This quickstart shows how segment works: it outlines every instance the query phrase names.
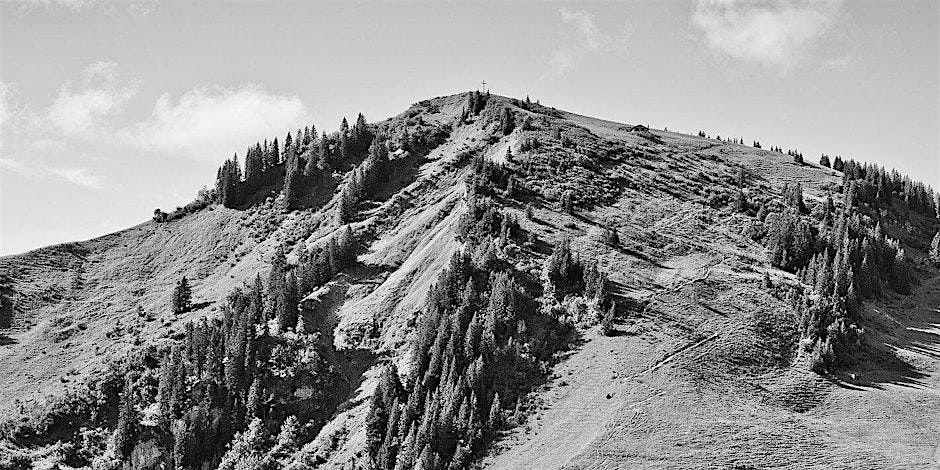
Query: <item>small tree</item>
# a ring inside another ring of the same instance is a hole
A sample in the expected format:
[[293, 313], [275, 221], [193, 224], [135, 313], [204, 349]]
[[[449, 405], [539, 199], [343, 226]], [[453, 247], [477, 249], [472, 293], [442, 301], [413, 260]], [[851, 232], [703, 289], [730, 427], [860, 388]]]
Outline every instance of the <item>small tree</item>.
[[612, 336], [614, 332], [613, 323], [615, 317], [616, 311], [616, 303], [612, 302], [610, 307], [605, 314], [601, 322], [601, 331], [603, 335], [608, 336]]
[[570, 190], [566, 190], [562, 195], [560, 201], [562, 210], [565, 212], [570, 214], [573, 213], [572, 193]]
[[620, 245], [620, 241], [619, 234], [615, 226], [609, 226], [605, 228], [604, 235], [604, 242], [609, 245], [615, 247]]
[[172, 310], [174, 314], [180, 314], [189, 311], [191, 307], [191, 289], [187, 279], [184, 275], [177, 283], [173, 293], [172, 306]]
[[493, 401], [489, 413], [489, 426], [493, 433], [499, 432], [503, 425], [503, 417], [499, 394], [495, 393]]
[[938, 232], [933, 238], [930, 245], [929, 254], [929, 258], [935, 263], [940, 264], [940, 232]]
[[154, 209], [153, 216], [153, 220], [158, 223], [167, 221], [168, 215], [160, 209], [158, 208]]
[[127, 377], [124, 387], [120, 397], [120, 407], [118, 411], [118, 419], [113, 436], [114, 442], [114, 446], [116, 454], [123, 458], [129, 456], [134, 446], [134, 441], [136, 437], [138, 421], [139, 419], [134, 405], [133, 394], [133, 382], [131, 378]]
[[831, 167], [830, 159], [829, 159], [828, 155], [824, 154], [822, 154], [820, 160], [820, 165], [828, 168]]
[[747, 211], [748, 203], [745, 194], [739, 187], [735, 193], [733, 204], [733, 208], [735, 212], [743, 213]]

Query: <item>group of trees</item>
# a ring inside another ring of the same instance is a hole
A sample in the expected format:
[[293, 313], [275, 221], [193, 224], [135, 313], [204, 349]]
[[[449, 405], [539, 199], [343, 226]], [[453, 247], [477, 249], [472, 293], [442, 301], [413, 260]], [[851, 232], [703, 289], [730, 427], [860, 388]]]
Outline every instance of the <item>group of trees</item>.
[[[140, 445], [153, 450], [151, 458], [177, 468], [197, 468], [222, 462], [232, 466], [245, 459], [256, 459], [260, 444], [265, 458], [286, 457], [284, 436], [297, 434], [307, 423], [321, 424], [329, 415], [345, 383], [326, 358], [323, 343], [304, 333], [297, 303], [305, 295], [355, 261], [357, 243], [348, 224], [312, 251], [301, 243], [297, 266], [288, 265], [284, 248], [278, 245], [271, 259], [267, 282], [257, 275], [251, 286], [233, 291], [227, 297], [220, 317], [188, 323], [181, 340], [127, 367], [136, 372], [129, 374], [120, 394], [114, 437], [114, 457], [118, 460], [128, 459]], [[191, 290], [187, 277], [182, 277], [173, 290], [172, 308], [175, 313], [189, 310]], [[159, 419], [155, 427], [140, 426], [140, 411], [149, 403], [158, 403]], [[301, 386], [314, 390], [314, 396], [298, 402], [291, 394]], [[241, 430], [237, 442], [226, 449], [228, 444]], [[271, 440], [280, 427], [279, 438]]]
[[523, 237], [515, 218], [501, 211], [489, 194], [510, 181], [502, 167], [476, 158], [469, 179], [475, 189], [468, 195], [467, 210], [458, 223], [457, 234], [464, 247], [455, 253], [430, 292], [411, 345], [411, 368], [403, 379], [393, 365], [386, 366], [373, 396], [367, 421], [367, 446], [372, 469], [463, 469], [469, 465], [504, 426], [523, 419], [525, 405], [523, 397], [542, 378], [555, 351], [566, 346], [573, 329], [561, 304], [573, 297], [590, 299], [607, 312], [596, 319], [610, 326], [614, 314], [607, 279], [593, 262], [586, 265], [573, 253], [567, 240], [559, 244], [545, 263], [542, 292], [540, 296], [525, 271], [517, 271], [510, 258], [513, 244]]
[[[809, 215], [799, 185], [784, 186], [784, 205], [780, 210], [767, 212], [764, 224], [767, 229], [765, 241], [771, 264], [794, 273], [815, 295], [808, 291], [793, 297], [794, 306], [801, 315], [801, 325], [804, 336], [812, 340], [818, 367], [826, 368], [839, 358], [839, 353], [857, 340], [857, 312], [861, 298], [880, 295], [886, 288], [904, 294], [910, 292], [912, 281], [911, 268], [899, 243], [885, 234], [880, 223], [858, 208], [858, 185], [852, 179], [844, 189], [841, 206], [837, 206], [830, 195]], [[878, 216], [877, 210], [870, 215]]]
[[[281, 429], [296, 433], [298, 426], [312, 423], [318, 426], [329, 416], [336, 401], [335, 391], [346, 384], [328, 361], [322, 343], [305, 336], [285, 336], [269, 331], [268, 321], [278, 310], [280, 300], [273, 275], [266, 290], [259, 276], [250, 287], [233, 291], [226, 300], [220, 317], [188, 323], [181, 339], [160, 350], [150, 350], [127, 365], [126, 380], [121, 390], [113, 443], [115, 461], [133, 460], [156, 467], [162, 464], [172, 468], [199, 468], [218, 465], [222, 460], [237, 461], [242, 457], [238, 445], [225, 452], [235, 434], [245, 430], [261, 435], [271, 435]], [[152, 403], [157, 403], [156, 423], [142, 425], [140, 411]], [[313, 391], [313, 396], [300, 402], [293, 392], [301, 386]]]
[[803, 154], [800, 152], [796, 150], [787, 150], [786, 154], [794, 159], [794, 162], [801, 164], [804, 164]]
[[350, 226], [346, 225], [312, 250], [308, 249], [304, 243], [300, 245], [297, 265], [289, 274], [295, 279], [298, 298], [303, 298], [317, 287], [326, 283], [342, 270], [351, 266], [355, 263], [358, 250], [358, 241]]
[[347, 120], [343, 118], [338, 132], [328, 135], [324, 131], [318, 139], [314, 125], [297, 130], [296, 134], [288, 133], [284, 139], [282, 149], [276, 137], [269, 145], [267, 140], [247, 149], [244, 160], [244, 171], [239, 161], [237, 154], [224, 162], [217, 172], [215, 192], [217, 201], [228, 207], [237, 207], [249, 201], [252, 195], [264, 188], [272, 186], [281, 188], [284, 194], [284, 207], [289, 210], [301, 207], [304, 196], [329, 179], [334, 168], [342, 168], [351, 163], [369, 147], [374, 135], [361, 112], [354, 125], [350, 127]]
[[356, 207], [362, 199], [370, 195], [376, 186], [386, 183], [390, 177], [392, 170], [389, 158], [388, 142], [382, 135], [372, 140], [368, 150], [368, 155], [364, 161], [350, 172], [340, 192], [339, 204], [336, 213], [336, 218], [339, 223], [348, 223], [353, 220], [357, 212]]
[[520, 417], [524, 406], [522, 397], [541, 376], [545, 363], [564, 342], [559, 339], [567, 334], [563, 325], [539, 313], [538, 304], [522, 287], [516, 278], [520, 273], [486, 264], [483, 260], [474, 260], [470, 253], [480, 251], [470, 242], [465, 250], [456, 254], [431, 291], [412, 345], [412, 366], [403, 385], [394, 366], [387, 367], [373, 396], [367, 422], [367, 443], [372, 467], [378, 469], [465, 469], [507, 423]]
[[849, 160], [842, 163], [843, 183], [850, 204], [866, 203], [870, 205], [889, 208], [894, 204], [899, 204], [908, 209], [928, 217], [936, 217], [940, 212], [937, 206], [937, 195], [932, 188], [921, 182], [912, 180], [908, 175], [903, 175], [896, 170], [889, 171], [879, 165], [866, 163], [858, 163], [853, 160]]
[[500, 194], [512, 198], [518, 196], [520, 189], [519, 184], [508, 167], [485, 159], [482, 155], [475, 155], [472, 161], [471, 170], [467, 177], [468, 186], [471, 192], [488, 195], [495, 195]]

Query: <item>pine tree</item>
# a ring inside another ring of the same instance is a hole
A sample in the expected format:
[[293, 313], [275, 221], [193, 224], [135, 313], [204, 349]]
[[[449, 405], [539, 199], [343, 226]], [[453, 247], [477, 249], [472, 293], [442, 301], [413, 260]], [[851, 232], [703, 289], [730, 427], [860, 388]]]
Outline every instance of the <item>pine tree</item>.
[[500, 128], [503, 134], [506, 135], [510, 134], [515, 128], [515, 119], [511, 109], [508, 107], [504, 107], [500, 115]]
[[129, 375], [125, 381], [124, 389], [121, 394], [118, 418], [113, 437], [115, 449], [116, 453], [123, 458], [128, 457], [133, 449], [136, 436], [139, 419], [134, 403], [134, 399], [133, 380]]
[[191, 307], [191, 289], [187, 279], [184, 275], [176, 285], [173, 292], [172, 305], [172, 312], [175, 314], [179, 314], [187, 312]]
[[604, 241], [608, 246], [618, 247], [620, 244], [620, 240], [619, 233], [616, 226], [612, 225], [608, 225], [604, 230]]
[[298, 302], [297, 281], [294, 272], [290, 270], [286, 277], [284, 285], [284, 306], [282, 315], [279, 319], [279, 326], [281, 331], [293, 331], [297, 325], [299, 313], [298, 308]]
[[940, 264], [940, 230], [933, 238], [929, 250], [929, 259], [936, 263]]
[[494, 396], [490, 409], [488, 420], [489, 428], [495, 433], [501, 429], [503, 425], [503, 415], [501, 407], [500, 398], [498, 392]]
[[294, 146], [295, 144], [293, 140], [292, 136], [290, 132], [288, 132], [285, 138], [282, 151], [282, 154], [279, 160], [281, 162], [285, 162], [290, 154], [294, 153]]
[[279, 320], [279, 325], [287, 323], [281, 320], [285, 317], [287, 306], [287, 290], [285, 274], [287, 267], [286, 256], [282, 245], [278, 245], [271, 259], [271, 267], [268, 279], [266, 297], [266, 319], [275, 318]]
[[319, 147], [319, 158], [322, 163], [318, 164], [325, 169], [333, 165], [333, 156], [331, 152], [330, 140], [325, 131], [321, 135], [318, 143]]
[[280, 163], [280, 150], [277, 137], [275, 137], [267, 155], [267, 165], [268, 169], [273, 168]]
[[613, 322], [616, 314], [616, 305], [613, 301], [611, 305], [604, 315], [601, 321], [601, 333], [606, 336], [612, 336], [614, 332]]
[[387, 181], [389, 177], [389, 157], [387, 143], [384, 137], [380, 135], [373, 139], [369, 149], [369, 156], [372, 161], [372, 167], [377, 179], [381, 182]]
[[344, 185], [339, 197], [339, 203], [337, 209], [336, 216], [338, 224], [345, 224], [353, 221], [356, 214], [356, 207], [358, 204], [358, 198], [355, 193], [355, 189], [351, 180]]
[[562, 193], [560, 201], [561, 207], [563, 211], [569, 214], [573, 214], [573, 205], [572, 200], [573, 194], [571, 190], [567, 190]]
[[736, 212], [743, 213], [747, 212], [747, 208], [748, 206], [745, 194], [739, 187], [735, 193], [735, 197], [733, 203], [733, 210]]
[[283, 190], [284, 196], [284, 209], [290, 210], [302, 207], [302, 188], [304, 184], [304, 172], [300, 165], [300, 158], [292, 152], [287, 157], [285, 173], [285, 181]]

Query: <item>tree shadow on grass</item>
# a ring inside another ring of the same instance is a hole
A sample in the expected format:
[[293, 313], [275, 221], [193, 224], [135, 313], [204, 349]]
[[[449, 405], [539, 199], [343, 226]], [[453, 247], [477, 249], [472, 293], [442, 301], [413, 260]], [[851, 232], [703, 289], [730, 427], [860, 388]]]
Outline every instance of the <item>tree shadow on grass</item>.
[[12, 345], [17, 343], [17, 341], [6, 334], [0, 333], [0, 346]]

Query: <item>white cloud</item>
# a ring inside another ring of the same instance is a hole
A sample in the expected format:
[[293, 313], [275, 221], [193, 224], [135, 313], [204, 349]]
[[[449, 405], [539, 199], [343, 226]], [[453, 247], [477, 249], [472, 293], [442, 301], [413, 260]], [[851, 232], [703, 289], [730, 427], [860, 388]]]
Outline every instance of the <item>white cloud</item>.
[[273, 95], [256, 85], [246, 85], [236, 89], [220, 88], [196, 88], [184, 94], [175, 103], [169, 94], [163, 94], [156, 103], [151, 116], [146, 120], [130, 127], [123, 132], [123, 136], [129, 143], [146, 150], [194, 158], [205, 158], [217, 160], [227, 152], [242, 149], [252, 142], [284, 132], [297, 126], [309, 118], [304, 105], [298, 97]]
[[47, 170], [52, 174], [74, 184], [88, 188], [95, 189], [101, 188], [101, 184], [102, 178], [85, 168], [59, 167], [51, 167]]
[[788, 68], [797, 64], [811, 44], [818, 40], [833, 20], [839, 9], [839, 1], [790, 0], [778, 2], [738, 0], [698, 0], [693, 16], [693, 23], [700, 29], [711, 48], [735, 59], [760, 63], [765, 65]]
[[99, 128], [104, 118], [119, 114], [127, 102], [137, 94], [139, 83], [121, 84], [117, 78], [116, 64], [109, 62], [98, 62], [88, 66], [83, 72], [81, 86], [75, 87], [69, 83], [60, 88], [58, 95], [50, 107], [47, 114], [50, 123], [69, 136], [78, 137], [92, 137], [101, 132]]
[[33, 7], [43, 7], [48, 9], [52, 8], [63, 7], [72, 10], [78, 10], [97, 4], [97, 0], [19, 0], [16, 2], [26, 8]]
[[564, 73], [570, 70], [574, 64], [574, 58], [569, 50], [555, 50], [551, 55], [549, 59], [550, 64], [558, 73]]
[[110, 14], [127, 12], [133, 16], [145, 16], [151, 13], [157, 6], [158, 0], [113, 0], [109, 1], [95, 0], [7, 0], [12, 4], [17, 5], [22, 12], [29, 12], [38, 10], [55, 13], [72, 13], [84, 10], [95, 10]]
[[12, 85], [8, 83], [0, 82], [0, 126], [6, 126], [9, 122], [12, 111], [12, 101], [13, 89]]
[[52, 178], [57, 179], [90, 189], [101, 189], [103, 178], [86, 168], [78, 167], [72, 167], [52, 166], [39, 162], [34, 161], [29, 163], [24, 163], [20, 161], [4, 158], [0, 158], [0, 168], [7, 172], [13, 172], [32, 177], [41, 178]]
[[598, 49], [602, 46], [603, 38], [596, 25], [592, 14], [586, 11], [572, 11], [566, 8], [559, 8], [559, 13], [563, 22], [574, 27], [580, 38], [585, 48], [589, 50], [594, 50]]
[[633, 26], [629, 21], [625, 22], [623, 27], [617, 36], [611, 35], [604, 32], [598, 27], [593, 14], [584, 10], [572, 10], [562, 7], [558, 11], [562, 24], [566, 26], [566, 43], [553, 51], [548, 58], [548, 63], [555, 72], [562, 75], [569, 71], [581, 60], [586, 56], [599, 53], [622, 52], [627, 49], [628, 40], [633, 32]]

